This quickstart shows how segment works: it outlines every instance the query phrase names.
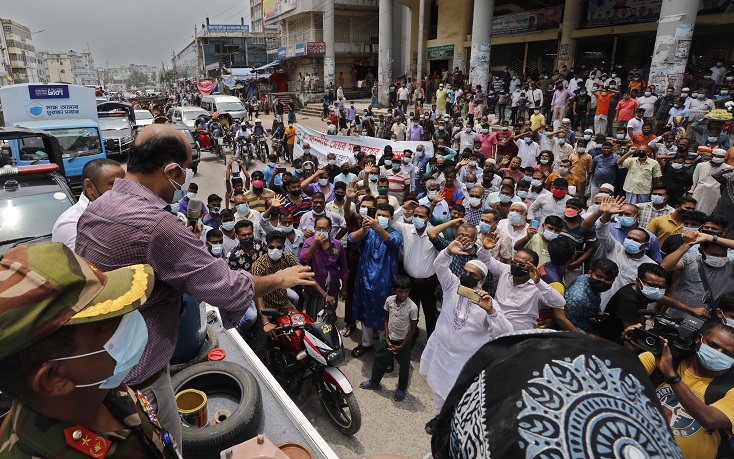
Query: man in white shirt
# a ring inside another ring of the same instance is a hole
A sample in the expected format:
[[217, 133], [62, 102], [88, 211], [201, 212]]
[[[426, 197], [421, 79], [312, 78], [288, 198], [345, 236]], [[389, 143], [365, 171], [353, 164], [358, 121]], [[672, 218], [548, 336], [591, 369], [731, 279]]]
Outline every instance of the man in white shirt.
[[542, 108], [543, 102], [543, 92], [538, 86], [536, 82], [530, 82], [530, 90], [526, 92], [527, 98], [529, 102], [529, 108], [533, 109], [538, 108]]
[[402, 102], [402, 107], [407, 107], [408, 105], [408, 98], [409, 92], [408, 88], [404, 85], [397, 90], [397, 92], [398, 100]]
[[478, 252], [479, 261], [483, 261], [496, 280], [496, 288], [495, 299], [498, 306], [512, 326], [514, 331], [532, 329], [536, 328], [540, 307], [563, 308], [566, 302], [563, 296], [551, 286], [541, 279], [538, 269], [538, 254], [528, 249], [521, 249], [516, 252], [511, 263], [507, 264], [498, 261], [491, 255], [490, 250], [496, 246], [497, 236], [490, 232], [485, 235], [482, 246]]
[[[410, 299], [423, 310], [426, 322], [426, 331], [429, 338], [435, 329], [438, 314], [435, 291], [439, 284], [434, 265], [435, 260], [438, 253], [428, 235], [428, 230], [432, 227], [430, 223], [429, 206], [419, 205], [414, 201], [408, 201], [394, 214], [392, 226], [403, 234], [403, 248], [402, 252], [403, 264], [406, 273], [410, 278], [412, 286], [410, 294]], [[404, 223], [401, 218], [405, 210], [413, 209], [412, 223]]]
[[645, 122], [650, 122], [653, 115], [654, 110], [654, 106], [659, 97], [653, 95], [649, 89], [646, 89], [643, 95], [636, 99], [640, 108], [645, 110], [643, 116]]
[[234, 218], [235, 223], [244, 220], [250, 220], [253, 224], [253, 228], [254, 238], [259, 239], [265, 239], [265, 234], [260, 225], [261, 215], [259, 211], [250, 208], [247, 202], [247, 199], [244, 194], [238, 194], [234, 196], [235, 201]]
[[92, 160], [83, 167], [82, 174], [82, 181], [83, 191], [79, 198], [78, 202], [61, 214], [53, 226], [52, 235], [52, 241], [62, 243], [74, 251], [76, 242], [78, 220], [89, 204], [111, 189], [116, 178], [124, 179], [125, 171], [118, 162], [106, 158]]
[[643, 108], [637, 108], [636, 112], [634, 117], [628, 121], [627, 126], [627, 132], [630, 139], [634, 135], [642, 132], [643, 119], [645, 111]]
[[539, 144], [532, 139], [532, 131], [526, 131], [520, 139], [514, 140], [518, 148], [518, 152], [517, 156], [522, 159], [521, 168], [530, 167], [535, 167], [537, 164], [537, 158], [540, 154]]

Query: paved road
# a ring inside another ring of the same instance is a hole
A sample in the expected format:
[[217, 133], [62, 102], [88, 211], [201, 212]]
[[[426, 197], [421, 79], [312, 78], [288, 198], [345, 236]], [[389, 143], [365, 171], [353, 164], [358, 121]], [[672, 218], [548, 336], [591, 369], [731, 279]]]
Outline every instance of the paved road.
[[[397, 385], [397, 370], [383, 379], [383, 391], [371, 392], [358, 388], [359, 383], [370, 378], [373, 353], [368, 353], [360, 359], [352, 358], [349, 352], [359, 344], [362, 335], [359, 329], [350, 337], [345, 339], [347, 361], [340, 367], [354, 387], [362, 415], [362, 429], [353, 437], [346, 437], [330, 424], [314, 392], [306, 392], [296, 400], [304, 413], [340, 457], [344, 459], [359, 458], [376, 453], [390, 453], [415, 458], [423, 458], [430, 450], [430, 437], [424, 432], [424, 426], [433, 416], [433, 397], [424, 377], [418, 373], [420, 356], [426, 342], [424, 323], [421, 316], [419, 326], [422, 331], [413, 350], [411, 381], [406, 399], [399, 403], [392, 400]], [[211, 192], [224, 196], [225, 188], [224, 181], [225, 167], [222, 161], [209, 152], [202, 152], [202, 160], [193, 181], [199, 185], [199, 196], [204, 200]], [[318, 118], [299, 117], [298, 121], [312, 128], [324, 130], [325, 123]], [[272, 116], [262, 115], [263, 125], [270, 127]], [[256, 161], [250, 167], [250, 172], [263, 168], [263, 164]], [[337, 316], [343, 319], [343, 304], [339, 303]], [[339, 326], [344, 325], [340, 319]]]

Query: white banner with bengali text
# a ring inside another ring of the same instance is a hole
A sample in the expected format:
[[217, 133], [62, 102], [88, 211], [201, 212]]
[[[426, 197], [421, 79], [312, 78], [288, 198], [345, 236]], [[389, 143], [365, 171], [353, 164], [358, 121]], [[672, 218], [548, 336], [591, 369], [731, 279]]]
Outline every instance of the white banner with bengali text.
[[353, 147], [358, 144], [365, 155], [373, 154], [379, 159], [382, 155], [386, 145], [392, 146], [393, 154], [400, 154], [407, 149], [415, 153], [417, 145], [423, 145], [425, 153], [429, 157], [433, 156], [433, 146], [431, 142], [425, 141], [394, 141], [365, 136], [344, 136], [328, 135], [299, 124], [296, 128], [296, 135], [294, 147], [294, 159], [303, 156], [303, 143], [309, 143], [311, 150], [311, 154], [318, 159], [320, 166], [324, 166], [328, 163], [326, 158], [329, 153], [335, 153], [337, 164], [347, 161], [354, 163]]

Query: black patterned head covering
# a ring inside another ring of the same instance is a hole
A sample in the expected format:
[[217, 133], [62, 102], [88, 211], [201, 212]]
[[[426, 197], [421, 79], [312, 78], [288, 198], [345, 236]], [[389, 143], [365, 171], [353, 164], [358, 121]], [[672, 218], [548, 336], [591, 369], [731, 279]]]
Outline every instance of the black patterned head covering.
[[557, 333], [539, 330], [506, 335], [483, 346], [465, 365], [440, 414], [432, 442], [433, 457], [437, 459], [542, 458], [567, 459], [608, 458], [656, 458], [675, 459], [684, 458], [675, 441], [652, 384], [644, 368], [634, 354], [617, 344], [572, 333]]

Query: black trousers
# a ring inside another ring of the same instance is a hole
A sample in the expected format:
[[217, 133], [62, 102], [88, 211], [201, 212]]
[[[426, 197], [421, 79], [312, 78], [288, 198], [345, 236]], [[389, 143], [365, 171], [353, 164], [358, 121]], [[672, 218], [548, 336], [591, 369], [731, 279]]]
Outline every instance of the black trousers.
[[435, 291], [439, 284], [437, 277], [434, 275], [426, 279], [418, 279], [410, 277], [412, 283], [409, 298], [421, 308], [425, 316], [427, 336], [430, 336], [435, 329], [437, 318], [437, 300]]

